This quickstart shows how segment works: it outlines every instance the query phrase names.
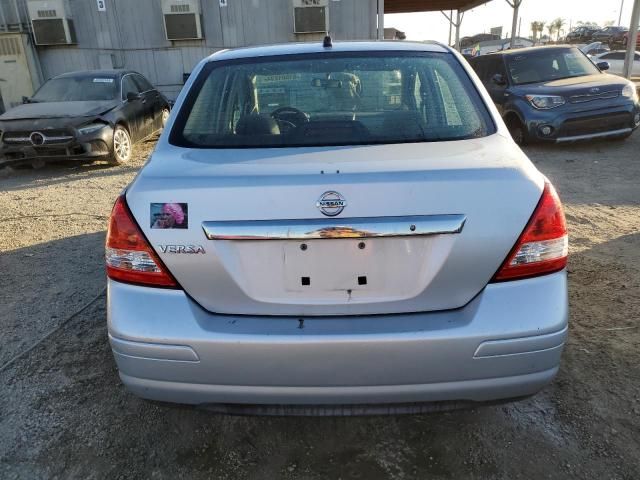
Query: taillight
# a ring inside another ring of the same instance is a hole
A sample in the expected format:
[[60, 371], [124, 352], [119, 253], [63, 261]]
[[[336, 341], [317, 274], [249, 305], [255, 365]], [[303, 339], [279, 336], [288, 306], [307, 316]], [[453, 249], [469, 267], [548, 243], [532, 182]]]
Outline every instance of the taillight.
[[151, 286], [177, 288], [178, 284], [154, 252], [138, 226], [127, 206], [124, 195], [117, 198], [111, 214], [107, 235], [105, 253], [107, 274], [109, 278], [123, 282]]
[[542, 196], [532, 216], [516, 244], [503, 264], [494, 277], [492, 281], [496, 282], [512, 280], [552, 273], [566, 268], [568, 252], [568, 238], [565, 218], [561, 202], [554, 188], [550, 183], [546, 182]]

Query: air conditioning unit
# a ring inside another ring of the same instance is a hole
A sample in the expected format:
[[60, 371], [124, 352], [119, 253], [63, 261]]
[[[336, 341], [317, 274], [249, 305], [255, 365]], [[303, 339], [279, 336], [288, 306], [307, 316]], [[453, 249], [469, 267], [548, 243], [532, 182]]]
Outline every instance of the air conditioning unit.
[[328, 0], [293, 0], [294, 16], [294, 33], [324, 33], [329, 31], [329, 14]]
[[167, 40], [179, 40], [202, 39], [201, 13], [200, 0], [162, 0], [162, 7], [166, 36]]
[[39, 45], [65, 45], [77, 43], [76, 36], [68, 0], [28, 0], [28, 9], [36, 44]]

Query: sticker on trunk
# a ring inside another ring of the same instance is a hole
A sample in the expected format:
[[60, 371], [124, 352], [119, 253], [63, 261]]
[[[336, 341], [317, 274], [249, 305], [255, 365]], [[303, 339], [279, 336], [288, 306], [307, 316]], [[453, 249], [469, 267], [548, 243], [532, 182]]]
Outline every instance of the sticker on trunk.
[[153, 229], [188, 229], [188, 203], [150, 203], [150, 227]]

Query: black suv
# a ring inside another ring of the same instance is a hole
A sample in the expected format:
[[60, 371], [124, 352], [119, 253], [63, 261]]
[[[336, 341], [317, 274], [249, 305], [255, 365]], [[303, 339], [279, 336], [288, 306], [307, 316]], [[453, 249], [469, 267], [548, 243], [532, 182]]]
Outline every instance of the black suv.
[[504, 119], [515, 141], [521, 145], [533, 140], [563, 142], [605, 137], [626, 138], [640, 125], [640, 106], [635, 85], [626, 79], [601, 72], [609, 68], [606, 62], [596, 65], [579, 49], [569, 46], [552, 46], [510, 50], [477, 57], [471, 60], [471, 64], [484, 84]]
[[570, 43], [588, 43], [592, 41], [593, 34], [600, 29], [593, 27], [585, 27], [579, 27], [569, 33], [566, 37], [566, 41]]
[[607, 44], [612, 48], [619, 45], [623, 44], [624, 35], [628, 32], [628, 28], [620, 26], [610, 26], [596, 32], [592, 36], [592, 41], [596, 42], [597, 41]]

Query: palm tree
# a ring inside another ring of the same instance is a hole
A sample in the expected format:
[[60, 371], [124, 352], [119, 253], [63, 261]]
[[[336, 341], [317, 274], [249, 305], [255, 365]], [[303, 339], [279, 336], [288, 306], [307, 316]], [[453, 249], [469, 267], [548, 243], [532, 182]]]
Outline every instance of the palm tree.
[[531, 23], [531, 30], [533, 34], [533, 39], [534, 43], [536, 42], [538, 37], [538, 33], [542, 33], [544, 28], [545, 22], [539, 21], [535, 21]]
[[562, 28], [566, 25], [566, 20], [562, 18], [556, 18], [552, 23], [554, 26], [554, 30], [556, 31], [557, 35], [556, 41], [559, 42], [561, 32]]
[[549, 33], [549, 38], [552, 39], [553, 35], [555, 32], [556, 31], [555, 22], [551, 22], [548, 26], [547, 24], [548, 35]]

